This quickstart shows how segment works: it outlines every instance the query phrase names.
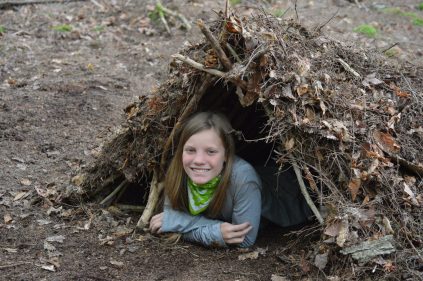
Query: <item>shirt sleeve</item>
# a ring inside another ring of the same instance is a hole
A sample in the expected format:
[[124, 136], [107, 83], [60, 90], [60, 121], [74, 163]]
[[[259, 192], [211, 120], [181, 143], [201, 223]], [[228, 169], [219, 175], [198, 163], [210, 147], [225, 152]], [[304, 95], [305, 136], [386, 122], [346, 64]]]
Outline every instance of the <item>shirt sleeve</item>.
[[181, 233], [184, 239], [193, 242], [199, 243], [206, 246], [216, 246], [225, 247], [226, 245], [223, 239], [220, 228], [221, 221], [207, 218], [202, 215], [198, 215], [194, 216], [182, 211], [175, 210], [171, 207], [169, 202], [166, 197], [164, 207], [164, 212], [162, 226], [162, 232], [172, 232]]
[[258, 232], [260, 223], [261, 213], [261, 187], [258, 182], [252, 181], [246, 183], [239, 187], [235, 195], [234, 201], [234, 205], [232, 215], [232, 224], [241, 224], [247, 222], [249, 222], [252, 227], [250, 231], [245, 237], [244, 241], [238, 246], [243, 247], [249, 247], [253, 245], [257, 237]]

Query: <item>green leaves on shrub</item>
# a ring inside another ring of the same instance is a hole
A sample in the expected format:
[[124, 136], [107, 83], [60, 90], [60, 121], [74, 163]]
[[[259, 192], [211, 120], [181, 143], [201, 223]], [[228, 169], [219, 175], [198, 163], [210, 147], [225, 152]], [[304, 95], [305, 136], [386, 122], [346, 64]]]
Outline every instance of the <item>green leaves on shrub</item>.
[[358, 26], [357, 26], [353, 31], [364, 35], [371, 38], [376, 36], [378, 31], [377, 30], [376, 28], [371, 25], [367, 24], [363, 24]]
[[4, 26], [0, 25], [0, 34], [6, 33], [5, 32], [6, 30]]
[[417, 9], [422, 10], [423, 10], [423, 2], [422, 2], [418, 4]]
[[69, 32], [73, 30], [71, 29], [73, 29], [71, 25], [63, 24], [61, 25], [53, 26], [52, 29], [56, 31], [63, 32]]

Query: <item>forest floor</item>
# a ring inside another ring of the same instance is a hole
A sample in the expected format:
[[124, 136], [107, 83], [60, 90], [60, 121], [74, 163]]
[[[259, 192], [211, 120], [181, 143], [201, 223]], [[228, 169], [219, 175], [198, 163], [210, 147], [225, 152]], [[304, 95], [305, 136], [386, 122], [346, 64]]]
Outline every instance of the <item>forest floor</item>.
[[[141, 95], [146, 95], [165, 79], [171, 55], [178, 52], [187, 43], [201, 40], [201, 32], [195, 26], [189, 31], [183, 29], [181, 22], [174, 18], [169, 19], [172, 36], [168, 34], [162, 24], [151, 20], [148, 15], [156, 3], [152, 0], [110, 0], [80, 1], [13, 6], [0, 12], [0, 280], [317, 280], [342, 280], [330, 272], [320, 272], [307, 260], [308, 250], [295, 244], [303, 241], [303, 232], [289, 232], [285, 229], [267, 228], [259, 237], [255, 247], [249, 250], [251, 254], [235, 249], [209, 249], [183, 242], [171, 246], [146, 233], [133, 235], [131, 232], [140, 214], [124, 213], [112, 208], [105, 210], [93, 204], [81, 204], [77, 206], [59, 205], [61, 195], [78, 169], [90, 162], [98, 154], [101, 144], [115, 127], [124, 121], [123, 109]], [[284, 18], [295, 18], [297, 13], [301, 22], [311, 28], [323, 25], [322, 32], [334, 38], [381, 50], [389, 49], [386, 54], [400, 60], [408, 60], [415, 64], [423, 64], [423, 11], [418, 9], [419, 1], [348, 1], [342, 0], [298, 1], [296, 11], [293, 3], [288, 1], [242, 1], [232, 7], [241, 15], [257, 12], [257, 7], [262, 7], [271, 14], [280, 15], [287, 10]], [[224, 9], [224, 1], [200, 0], [169, 0], [162, 3], [167, 7], [183, 14], [192, 22], [201, 19], [207, 23], [216, 19], [216, 12]], [[372, 37], [353, 30], [363, 24], [373, 25], [377, 33]], [[345, 264], [345, 271], [354, 270]], [[368, 279], [372, 279], [371, 270]]]

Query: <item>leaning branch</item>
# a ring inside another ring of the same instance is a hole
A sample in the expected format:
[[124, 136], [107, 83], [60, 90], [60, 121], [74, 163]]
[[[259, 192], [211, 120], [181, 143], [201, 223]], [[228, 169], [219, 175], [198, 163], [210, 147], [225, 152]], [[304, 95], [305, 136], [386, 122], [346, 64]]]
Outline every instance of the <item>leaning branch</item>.
[[300, 186], [300, 189], [307, 203], [318, 220], [321, 225], [323, 225], [324, 221], [320, 213], [313, 202], [308, 192], [304, 182], [303, 179], [302, 175], [297, 163], [292, 156], [292, 162], [295, 173], [297, 177], [298, 182]]
[[211, 74], [216, 76], [223, 77], [225, 76], [225, 72], [220, 71], [215, 69], [207, 68], [203, 65], [191, 59], [180, 54], [173, 54], [172, 57], [181, 61], [197, 69]]
[[103, 208], [104, 208], [110, 205], [113, 201], [119, 192], [125, 188], [127, 187], [128, 182], [126, 179], [122, 181], [119, 186], [118, 186], [105, 198], [100, 202], [100, 206]]
[[227, 58], [226, 54], [220, 45], [218, 41], [213, 35], [209, 29], [205, 26], [203, 21], [202, 20], [198, 20], [197, 24], [202, 32], [210, 43], [215, 52], [225, 69], [228, 70], [232, 69], [232, 64], [228, 57]]
[[150, 218], [151, 218], [156, 207], [162, 190], [163, 190], [164, 186], [163, 182], [158, 182], [158, 179], [157, 172], [154, 172], [153, 178], [151, 183], [149, 195], [148, 199], [147, 204], [138, 222], [136, 227], [139, 229], [143, 229], [148, 225]]

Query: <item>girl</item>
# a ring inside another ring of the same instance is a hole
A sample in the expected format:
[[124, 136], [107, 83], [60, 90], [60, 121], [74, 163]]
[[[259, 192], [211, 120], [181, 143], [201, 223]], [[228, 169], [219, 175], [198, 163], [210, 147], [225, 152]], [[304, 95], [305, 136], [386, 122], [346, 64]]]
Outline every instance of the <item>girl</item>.
[[165, 180], [165, 198], [164, 211], [152, 217], [149, 228], [152, 233], [172, 232], [181, 234], [184, 239], [209, 246], [219, 246], [224, 247], [231, 244], [235, 244], [241, 247], [248, 247], [254, 244], [258, 232], [261, 216], [281, 226], [290, 226], [304, 222], [311, 213], [299, 189], [295, 174], [291, 168], [281, 172], [277, 166], [257, 167], [263, 181], [264, 187], [255, 169], [244, 160], [234, 155], [234, 141], [231, 135], [233, 130], [227, 119], [222, 115], [209, 112], [202, 112], [189, 119], [182, 130], [176, 151], [168, 169]]
[[202, 112], [189, 119], [182, 130], [176, 152], [168, 169], [165, 181], [165, 198], [164, 211], [152, 217], [149, 228], [152, 233], [174, 232], [180, 233], [185, 240], [196, 242], [209, 246], [226, 246], [230, 244], [236, 244], [242, 247], [248, 247], [254, 244], [260, 224], [261, 208], [261, 181], [251, 165], [234, 155], [234, 142], [231, 135], [232, 127], [224, 116], [209, 112]]

